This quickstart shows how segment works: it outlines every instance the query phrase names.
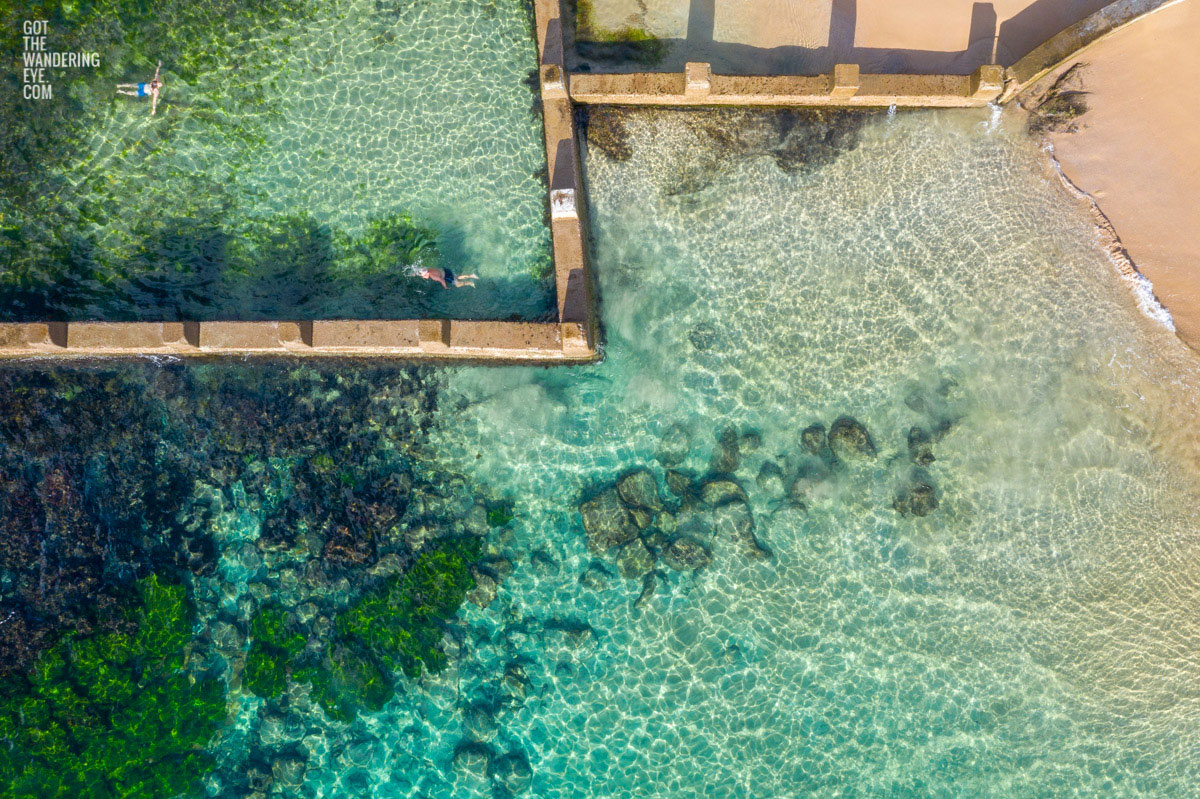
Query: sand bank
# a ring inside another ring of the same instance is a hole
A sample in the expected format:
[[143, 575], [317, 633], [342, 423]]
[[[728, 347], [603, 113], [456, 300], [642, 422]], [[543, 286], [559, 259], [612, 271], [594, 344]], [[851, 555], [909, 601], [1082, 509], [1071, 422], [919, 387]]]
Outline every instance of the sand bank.
[[1087, 111], [1075, 120], [1074, 129], [1052, 131], [1049, 137], [1064, 174], [1073, 184], [1093, 197], [1118, 234], [1125, 249], [1138, 270], [1152, 282], [1156, 297], [1172, 314], [1178, 335], [1193, 348], [1200, 349], [1200, 184], [1200, 107], [1183, 77], [1200, 73], [1200, 2], [1185, 0], [1137, 21], [1087, 50], [1077, 61], [1066, 64], [1061, 72], [1079, 62], [1075, 81], [1084, 94]]
[[865, 72], [967, 74], [984, 63], [1010, 65], [1049, 37], [1106, 5], [1109, 0], [902, 0], [598, 0], [591, 0], [591, 17], [602, 30], [643, 29], [671, 43], [662, 67], [680, 69], [684, 61], [710, 61], [716, 71], [735, 74], [811, 74], [827, 72], [836, 63], [858, 63]]

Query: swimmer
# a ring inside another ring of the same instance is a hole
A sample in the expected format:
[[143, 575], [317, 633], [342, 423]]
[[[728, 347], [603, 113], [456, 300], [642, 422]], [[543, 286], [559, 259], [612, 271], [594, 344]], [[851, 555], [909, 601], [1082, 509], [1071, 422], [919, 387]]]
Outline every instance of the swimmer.
[[152, 100], [151, 116], [155, 115], [159, 92], [163, 85], [159, 77], [159, 72], [161, 68], [161, 61], [159, 61], [153, 79], [148, 83], [126, 84], [118, 84], [116, 89], [118, 93], [133, 96], [140, 98], [150, 96]]
[[412, 271], [414, 275], [440, 283], [444, 288], [453, 287], [475, 287], [474, 280], [478, 279], [478, 275], [474, 274], [455, 275], [451, 270], [447, 269], [424, 267], [418, 267]]

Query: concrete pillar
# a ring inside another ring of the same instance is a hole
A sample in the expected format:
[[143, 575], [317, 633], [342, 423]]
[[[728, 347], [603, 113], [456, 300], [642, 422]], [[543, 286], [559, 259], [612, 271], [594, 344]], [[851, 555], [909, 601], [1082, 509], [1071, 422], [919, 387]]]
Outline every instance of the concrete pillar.
[[996, 99], [1004, 88], [1004, 68], [998, 65], [982, 65], [972, 73], [970, 83], [970, 91], [973, 98], [990, 101]]
[[836, 100], [842, 100], [850, 98], [856, 95], [860, 86], [860, 67], [856, 64], [837, 64], [830, 74], [830, 98]]
[[451, 320], [419, 320], [418, 325], [418, 338], [420, 349], [426, 352], [448, 352], [450, 343], [450, 334]]
[[578, 211], [576, 203], [576, 191], [572, 188], [552, 190], [550, 194], [551, 214], [552, 221], [561, 219], [578, 220]]
[[709, 63], [703, 62], [687, 62], [685, 66], [685, 97], [694, 98], [705, 97], [711, 93], [711, 67]]
[[540, 68], [541, 89], [543, 98], [554, 99], [565, 99], [568, 94], [563, 69], [557, 64], [543, 64]]

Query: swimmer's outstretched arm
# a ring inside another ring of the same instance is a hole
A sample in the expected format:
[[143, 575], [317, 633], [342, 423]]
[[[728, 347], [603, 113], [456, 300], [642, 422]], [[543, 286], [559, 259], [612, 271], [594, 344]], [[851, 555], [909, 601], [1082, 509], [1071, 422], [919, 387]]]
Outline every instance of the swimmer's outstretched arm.
[[162, 61], [158, 61], [152, 82], [158, 80], [159, 74], [161, 67]]

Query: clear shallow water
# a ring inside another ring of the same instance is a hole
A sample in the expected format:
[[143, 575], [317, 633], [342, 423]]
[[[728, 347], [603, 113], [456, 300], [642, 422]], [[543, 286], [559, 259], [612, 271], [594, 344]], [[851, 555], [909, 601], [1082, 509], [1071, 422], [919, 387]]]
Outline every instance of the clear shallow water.
[[[183, 66], [165, 62], [162, 104], [152, 120], [146, 103], [127, 98], [109, 99], [107, 86], [87, 86], [85, 72], [63, 71], [56, 91], [88, 114], [108, 106], [49, 182], [33, 212], [42, 252], [29, 254], [35, 272], [23, 282], [31, 296], [7, 302], [7, 318], [180, 318], [379, 317], [542, 318], [554, 309], [548, 229], [545, 225], [545, 161], [540, 115], [527, 79], [536, 71], [536, 51], [527, 12], [519, 0], [390, 2], [367, 0], [319, 0], [296, 4], [305, 14], [230, 33], [213, 68], [183, 78]], [[370, 234], [371, 224], [407, 213], [419, 227], [432, 229], [445, 268], [481, 276], [477, 289], [449, 292], [392, 268], [398, 256]], [[103, 57], [116, 61], [126, 55], [107, 44]], [[145, 67], [131, 63], [121, 74], [138, 75]]]
[[[478, 647], [453, 678], [460, 697], [487, 696], [500, 663], [520, 655], [537, 689], [521, 709], [501, 715], [497, 749], [520, 748], [533, 764], [533, 796], [663, 796], [1196, 796], [1200, 734], [1197, 517], [1196, 360], [1175, 338], [1138, 313], [1133, 297], [1100, 253], [1087, 220], [1040, 168], [1032, 145], [1009, 119], [990, 133], [986, 112], [881, 116], [864, 128], [862, 145], [817, 171], [789, 177], [767, 157], [725, 157], [681, 115], [646, 115], [631, 126], [634, 157], [624, 164], [588, 157], [589, 187], [607, 339], [606, 362], [588, 371], [470, 369], [452, 374], [440, 408], [440, 457], [517, 499], [519, 542], [549, 551], [563, 565], [549, 575], [524, 561], [491, 610], [467, 613]], [[738, 472], [774, 562], [750, 562], [718, 534], [711, 566], [693, 577], [676, 573], [641, 612], [630, 607], [641, 585], [613, 576], [609, 589], [594, 591], [577, 582], [590, 560], [576, 507], [581, 492], [610, 483], [625, 469], [649, 464], [672, 425], [683, 425], [691, 440], [690, 469], [705, 471], [716, 431], [729, 424], [763, 439]], [[847, 412], [868, 425], [881, 453], [813, 490], [805, 513], [756, 488], [754, 476], [767, 458], [793, 474], [801, 460], [799, 431]], [[942, 505], [926, 518], [900, 517], [890, 504], [907, 470], [906, 430], [938, 419], [954, 419], [928, 469]], [[575, 647], [557, 631], [529, 632], [529, 618], [586, 620], [596, 635]], [[459, 739], [439, 718], [426, 750], [445, 763]], [[432, 795], [464, 795], [461, 787], [428, 789]]]

